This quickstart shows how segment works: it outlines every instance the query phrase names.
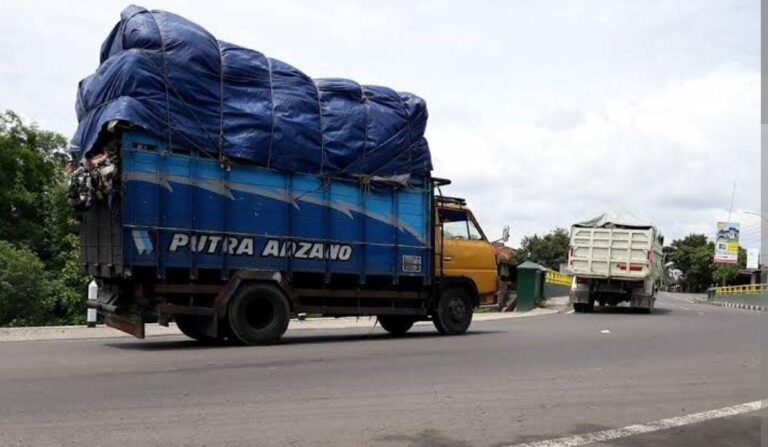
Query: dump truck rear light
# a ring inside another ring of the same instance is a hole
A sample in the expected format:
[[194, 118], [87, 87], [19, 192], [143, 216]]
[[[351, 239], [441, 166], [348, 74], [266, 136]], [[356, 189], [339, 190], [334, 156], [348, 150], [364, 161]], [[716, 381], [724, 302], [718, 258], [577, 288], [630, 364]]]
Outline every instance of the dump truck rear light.
[[644, 268], [640, 265], [631, 265], [628, 267], [625, 265], [621, 264], [617, 266], [619, 270], [639, 271], [640, 271]]

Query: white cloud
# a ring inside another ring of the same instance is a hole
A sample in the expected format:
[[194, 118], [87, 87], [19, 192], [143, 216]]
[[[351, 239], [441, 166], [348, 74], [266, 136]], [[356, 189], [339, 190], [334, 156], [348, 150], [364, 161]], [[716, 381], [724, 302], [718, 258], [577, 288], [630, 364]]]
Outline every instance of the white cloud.
[[[651, 216], [669, 237], [679, 237], [690, 231], [712, 233], [715, 221], [727, 218], [731, 184], [736, 180], [735, 218], [749, 220], [740, 210], [759, 210], [759, 4], [746, 0], [625, 2], [553, 0], [549, 2], [391, 1], [385, 5], [371, 1], [228, 1], [216, 2], [156, 1], [145, 6], [173, 11], [200, 23], [219, 38], [256, 49], [295, 65], [313, 77], [340, 76], [414, 92], [427, 99], [431, 116], [428, 129], [437, 175], [455, 180], [444, 192], [468, 197], [488, 234], [498, 236], [504, 223], [511, 223], [513, 243], [524, 235], [563, 226], [613, 207]], [[48, 127], [70, 135], [75, 128], [74, 99], [78, 81], [96, 69], [100, 45], [126, 5], [124, 1], [42, 2], [6, 1], [0, 24], [0, 108], [12, 108]]]
[[544, 120], [561, 115], [578, 116], [580, 121], [564, 128], [532, 124], [517, 124], [498, 121], [481, 126], [465, 127], [450, 119], [444, 128], [434, 114], [429, 133], [438, 171], [455, 180], [455, 191], [468, 186], [467, 195], [476, 208], [476, 212], [492, 233], [505, 222], [513, 223], [513, 237], [519, 237], [532, 231], [541, 232], [598, 214], [606, 209], [622, 208], [649, 216], [670, 236], [678, 237], [689, 231], [712, 233], [716, 220], [726, 220], [733, 180], [737, 183], [736, 206], [759, 208], [759, 171], [756, 164], [759, 154], [759, 73], [730, 65], [697, 78], [671, 84], [659, 90], [593, 104], [575, 113], [571, 110], [543, 112]]

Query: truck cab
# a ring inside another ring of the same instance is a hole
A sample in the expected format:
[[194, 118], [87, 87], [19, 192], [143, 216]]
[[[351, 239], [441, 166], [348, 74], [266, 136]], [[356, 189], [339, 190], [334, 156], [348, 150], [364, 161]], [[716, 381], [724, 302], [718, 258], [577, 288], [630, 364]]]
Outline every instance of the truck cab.
[[485, 235], [470, 209], [466, 205], [465, 199], [442, 196], [435, 196], [436, 208], [435, 275], [445, 283], [463, 284], [472, 289], [477, 299], [476, 305], [496, 304], [496, 292], [498, 288], [498, 269], [494, 247]]

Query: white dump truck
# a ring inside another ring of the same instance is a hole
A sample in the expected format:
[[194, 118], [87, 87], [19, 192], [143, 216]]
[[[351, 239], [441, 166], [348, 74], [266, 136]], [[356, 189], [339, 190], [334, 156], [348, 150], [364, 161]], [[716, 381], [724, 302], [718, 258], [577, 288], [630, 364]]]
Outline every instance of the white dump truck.
[[653, 224], [626, 213], [605, 213], [590, 220], [575, 224], [571, 227], [568, 267], [574, 277], [570, 293], [570, 299], [575, 311], [580, 313], [591, 312], [596, 304], [603, 306], [615, 306], [626, 301], [634, 310], [648, 314], [653, 310], [659, 281], [662, 271], [662, 256], [663, 237]]

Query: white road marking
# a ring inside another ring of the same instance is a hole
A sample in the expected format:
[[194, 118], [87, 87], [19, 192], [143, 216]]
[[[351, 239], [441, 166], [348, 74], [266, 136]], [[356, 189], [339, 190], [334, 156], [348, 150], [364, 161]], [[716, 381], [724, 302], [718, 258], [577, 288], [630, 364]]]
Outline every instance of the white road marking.
[[612, 332], [608, 329], [604, 329], [604, 330], [599, 331], [604, 334], [609, 334]]
[[619, 428], [590, 433], [528, 443], [510, 445], [506, 447], [575, 447], [653, 432], [702, 422], [713, 419], [728, 417], [759, 410], [763, 401], [754, 401], [748, 403], [677, 417], [641, 424], [631, 425]]
[[572, 314], [576, 311], [572, 310], [570, 310], [565, 313], [566, 314]]

